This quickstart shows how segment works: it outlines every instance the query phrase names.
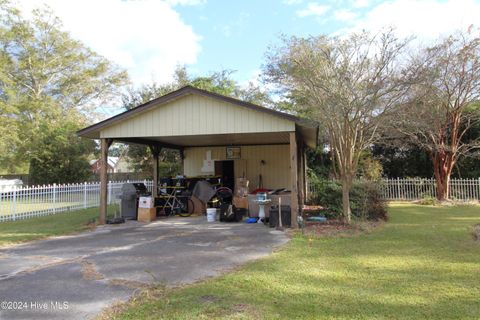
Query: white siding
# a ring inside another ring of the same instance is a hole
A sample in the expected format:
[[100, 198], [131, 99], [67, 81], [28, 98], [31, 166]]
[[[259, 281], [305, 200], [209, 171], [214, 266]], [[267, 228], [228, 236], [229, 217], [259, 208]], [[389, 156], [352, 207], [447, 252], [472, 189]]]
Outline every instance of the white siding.
[[[259, 174], [262, 174], [264, 188], [273, 188], [271, 189], [284, 188], [289, 188], [290, 182], [289, 145], [266, 145], [262, 146], [241, 146], [241, 156], [246, 166], [246, 175], [250, 183], [250, 190], [257, 188], [259, 179]], [[185, 149], [184, 174], [190, 177], [204, 175], [201, 171], [202, 164], [206, 156], [206, 151], [211, 149], [212, 155], [212, 159], [219, 160], [226, 160], [226, 147], [193, 147]], [[236, 179], [241, 173], [236, 172], [243, 171], [235, 168]], [[235, 167], [241, 167], [242, 164], [235, 163]], [[260, 164], [261, 160], [265, 160], [265, 165]]]
[[264, 112], [259, 111], [198, 95], [188, 95], [149, 110], [104, 129], [100, 133], [101, 138], [138, 137], [160, 137], [194, 135], [216, 134], [278, 132], [295, 131], [295, 123]]

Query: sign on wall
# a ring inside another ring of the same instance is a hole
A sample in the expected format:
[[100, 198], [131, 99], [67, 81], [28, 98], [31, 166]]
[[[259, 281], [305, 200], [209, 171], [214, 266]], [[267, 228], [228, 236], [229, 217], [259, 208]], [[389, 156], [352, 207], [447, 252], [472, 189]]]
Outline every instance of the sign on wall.
[[239, 147], [227, 147], [226, 150], [226, 159], [240, 159], [241, 157], [241, 148]]
[[201, 172], [204, 173], [209, 173], [214, 172], [214, 161], [211, 157], [211, 150], [207, 150], [206, 154], [206, 158], [207, 159], [203, 160], [203, 165], [201, 169]]

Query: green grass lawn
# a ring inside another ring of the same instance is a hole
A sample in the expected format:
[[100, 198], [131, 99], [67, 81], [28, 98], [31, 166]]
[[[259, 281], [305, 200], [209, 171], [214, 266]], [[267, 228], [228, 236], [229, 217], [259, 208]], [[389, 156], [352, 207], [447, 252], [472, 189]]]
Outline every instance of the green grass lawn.
[[[26, 202], [24, 203], [19, 201], [15, 205], [15, 212], [18, 214], [39, 211], [46, 211], [49, 209], [59, 209], [77, 206], [81, 206], [81, 202], [59, 202], [53, 203], [48, 201], [42, 202], [32, 203]], [[11, 215], [13, 210], [13, 205], [11, 201], [0, 202], [0, 215]]]
[[[88, 228], [88, 223], [93, 221], [98, 218], [99, 212], [98, 207], [91, 208], [35, 218], [26, 219], [13, 222], [0, 222], [0, 247], [16, 243], [29, 241], [51, 236], [61, 235], [84, 230]], [[109, 214], [113, 214], [115, 209], [113, 205], [108, 208]]]
[[179, 289], [158, 290], [155, 298], [145, 296], [131, 303], [125, 311], [110, 316], [123, 319], [312, 319], [480, 319], [480, 243], [474, 241], [471, 233], [473, 224], [480, 223], [480, 207], [469, 206], [449, 207], [431, 207], [406, 204], [393, 204], [389, 210], [391, 219], [387, 224], [367, 234], [344, 237], [329, 237], [310, 239], [297, 235], [288, 245], [271, 256], [249, 264], [232, 273]]
[[75, 207], [83, 207], [85, 200], [87, 205], [99, 200], [97, 200], [98, 195], [89, 191], [86, 195], [86, 199], [83, 191], [66, 193], [61, 191], [56, 194], [55, 201], [51, 194], [46, 195], [41, 193], [35, 194], [29, 194], [28, 192], [18, 195], [16, 201], [14, 202], [11, 197], [3, 197], [0, 202], [0, 216], [5, 215], [11, 215], [14, 211], [18, 214], [32, 212], [47, 211], [53, 209], [67, 209]]

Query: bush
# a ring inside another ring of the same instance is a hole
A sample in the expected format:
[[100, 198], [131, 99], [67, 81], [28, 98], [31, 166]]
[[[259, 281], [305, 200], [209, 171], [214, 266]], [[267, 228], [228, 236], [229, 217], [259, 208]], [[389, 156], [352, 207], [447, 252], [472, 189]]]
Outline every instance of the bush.
[[336, 182], [332, 181], [323, 180], [319, 180], [314, 183], [315, 188], [316, 192], [311, 198], [314, 203], [322, 206], [326, 209], [324, 215], [329, 219], [333, 218], [337, 218], [341, 216], [342, 210], [342, 188], [340, 184]]
[[386, 202], [382, 197], [376, 183], [369, 181], [362, 181], [360, 182], [355, 182], [350, 193], [350, 199], [352, 215], [363, 220], [387, 220]]
[[[353, 184], [350, 194], [350, 204], [353, 218], [368, 220], [387, 220], [386, 202], [382, 198], [380, 193], [374, 182], [362, 181]], [[314, 202], [326, 208], [325, 216], [328, 218], [338, 218], [342, 216], [342, 187], [339, 181], [324, 181], [326, 180], [315, 183], [316, 194], [311, 198]]]

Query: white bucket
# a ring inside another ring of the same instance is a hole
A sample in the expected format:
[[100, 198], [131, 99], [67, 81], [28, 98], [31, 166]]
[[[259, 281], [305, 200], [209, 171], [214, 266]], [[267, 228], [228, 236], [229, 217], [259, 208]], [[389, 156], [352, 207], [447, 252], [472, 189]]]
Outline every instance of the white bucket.
[[214, 222], [216, 219], [216, 208], [207, 208], [207, 221], [210, 222]]

